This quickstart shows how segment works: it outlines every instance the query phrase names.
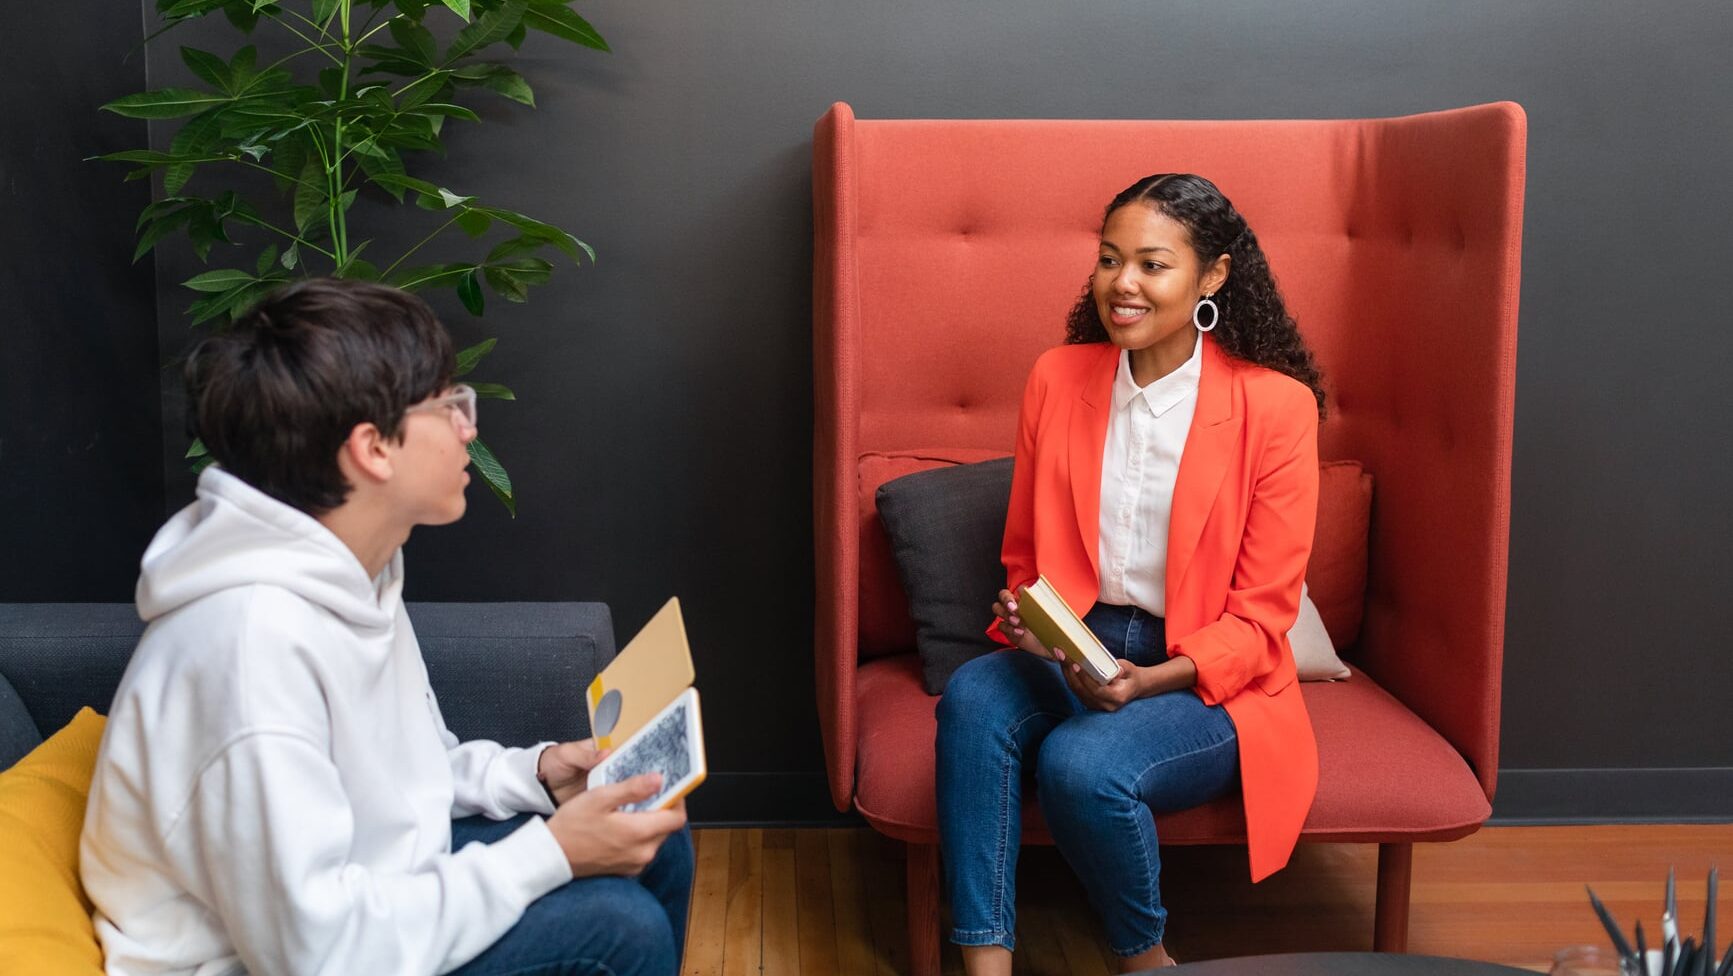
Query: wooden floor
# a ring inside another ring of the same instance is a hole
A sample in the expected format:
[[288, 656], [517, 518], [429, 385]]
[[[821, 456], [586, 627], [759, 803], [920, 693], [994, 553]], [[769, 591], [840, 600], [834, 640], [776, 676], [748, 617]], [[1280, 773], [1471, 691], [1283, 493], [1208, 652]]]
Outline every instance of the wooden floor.
[[[1588, 882], [1628, 930], [1638, 917], [1656, 931], [1667, 867], [1678, 866], [1681, 933], [1700, 931], [1705, 903], [1704, 881], [1709, 864], [1718, 859], [1731, 875], [1720, 889], [1721, 933], [1733, 934], [1733, 824], [1490, 828], [1457, 843], [1415, 845], [1410, 951], [1500, 962], [1544, 971], [1560, 946], [1605, 941], [1583, 891]], [[865, 829], [705, 829], [696, 831], [697, 870], [684, 973], [697, 976], [745, 976], [749, 974], [895, 974], [907, 972], [901, 846]], [[1170, 913], [1167, 946], [1180, 961], [1280, 952], [1369, 950], [1377, 849], [1369, 845], [1302, 845], [1288, 869], [1256, 887], [1248, 883], [1244, 851], [1218, 847], [1163, 849], [1163, 896]], [[1026, 848], [1019, 874], [1018, 972], [1028, 974], [1105, 974], [1115, 971], [1080, 886], [1053, 848]], [[957, 950], [946, 944], [943, 959], [945, 973], [962, 972]]]

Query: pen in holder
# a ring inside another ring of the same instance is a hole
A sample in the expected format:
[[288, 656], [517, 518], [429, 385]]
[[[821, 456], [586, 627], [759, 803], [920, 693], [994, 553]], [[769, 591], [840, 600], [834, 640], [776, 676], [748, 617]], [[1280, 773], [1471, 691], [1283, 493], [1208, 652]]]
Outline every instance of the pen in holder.
[[1679, 937], [1675, 872], [1669, 872], [1660, 930], [1663, 943], [1660, 949], [1649, 949], [1641, 922], [1636, 923], [1634, 946], [1592, 889], [1587, 889], [1590, 903], [1611, 942], [1611, 952], [1592, 946], [1571, 947], [1558, 952], [1551, 972], [1552, 976], [1718, 976], [1733, 976], [1733, 944], [1729, 944], [1724, 953], [1717, 956], [1716, 916], [1718, 889], [1718, 869], [1712, 866], [1707, 878], [1707, 900], [1700, 944], [1694, 936]]

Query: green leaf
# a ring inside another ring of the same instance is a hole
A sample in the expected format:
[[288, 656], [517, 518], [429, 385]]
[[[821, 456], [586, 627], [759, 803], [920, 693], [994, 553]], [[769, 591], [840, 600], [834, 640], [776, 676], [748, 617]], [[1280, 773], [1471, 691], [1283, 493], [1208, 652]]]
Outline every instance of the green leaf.
[[[250, 34], [260, 19], [258, 11], [250, 11], [243, 9], [239, 4], [231, 3], [223, 7], [224, 14], [233, 25], [244, 33]], [[269, 3], [260, 9], [268, 13], [273, 13], [281, 9], [274, 3]]]
[[312, 0], [313, 20], [323, 28], [327, 25], [340, 6], [340, 0]]
[[[220, 110], [211, 110], [189, 119], [176, 134], [170, 145], [171, 154], [179, 156], [194, 156], [220, 152], [222, 119]], [[175, 162], [166, 168], [164, 174], [164, 192], [173, 195], [178, 194], [188, 181], [193, 173], [195, 166], [194, 162]]]
[[368, 260], [352, 257], [343, 266], [333, 272], [333, 276], [343, 278], [366, 281], [378, 281], [380, 277], [380, 270]]
[[183, 18], [202, 15], [215, 10], [226, 4], [230, 0], [158, 0], [158, 13], [166, 19]]
[[148, 119], [160, 119], [175, 118], [191, 115], [230, 101], [228, 97], [190, 89], [169, 88], [130, 95], [105, 104], [101, 108], [129, 118]]
[[436, 193], [447, 209], [468, 203], [473, 200], [474, 196], [462, 196], [440, 187]]
[[[452, 63], [494, 43], [505, 39], [522, 21], [528, 6], [528, 0], [506, 0], [500, 6], [484, 14], [459, 33], [447, 53], [446, 63]], [[449, 6], [452, 0], [445, 0]]]
[[257, 276], [237, 269], [220, 269], [203, 273], [182, 283], [186, 287], [196, 291], [211, 293], [223, 292], [258, 281]]
[[207, 296], [191, 304], [186, 310], [190, 318], [189, 327], [195, 327], [219, 316], [226, 316], [228, 312], [230, 293]]
[[256, 271], [258, 275], [264, 276], [278, 258], [279, 250], [277, 245], [273, 244], [267, 246], [260, 255], [256, 263]]
[[460, 214], [456, 219], [459, 226], [472, 237], [480, 237], [489, 229], [492, 223], [492, 218], [486, 214], [477, 210], [469, 209]]
[[512, 484], [508, 474], [490, 449], [477, 436], [468, 443], [467, 450], [473, 466], [514, 518], [517, 513]]
[[402, 49], [423, 68], [432, 68], [438, 55], [438, 47], [432, 33], [420, 24], [407, 18], [394, 18], [389, 25], [389, 30], [393, 38]]
[[512, 390], [500, 384], [488, 383], [470, 383], [471, 388], [475, 390], [478, 397], [494, 399], [515, 400], [515, 395]]
[[466, 263], [450, 263], [421, 266], [397, 271], [390, 276], [387, 282], [406, 291], [414, 291], [431, 287], [454, 287], [464, 275], [474, 270], [477, 265]]
[[521, 49], [521, 46], [527, 35], [527, 25], [521, 22], [506, 39], [506, 43], [513, 48], [514, 51]]
[[282, 255], [280, 261], [284, 269], [293, 271], [299, 262], [299, 241], [289, 247]]
[[371, 178], [378, 184], [388, 188], [394, 188], [416, 192], [421, 199], [433, 201], [430, 205], [424, 204], [427, 209], [443, 209], [439, 201], [440, 188], [429, 182], [401, 174], [383, 173]]
[[450, 84], [449, 73], [444, 70], [438, 70], [429, 73], [403, 89], [399, 97], [399, 107], [406, 110], [434, 99]]
[[234, 91], [230, 83], [231, 73], [229, 67], [221, 58], [214, 54], [182, 45], [180, 49], [181, 58], [194, 75], [213, 87], [232, 95]]
[[444, 5], [456, 13], [466, 21], [470, 20], [471, 12], [471, 5], [470, 0], [443, 0]]
[[190, 459], [208, 456], [209, 452], [207, 447], [203, 444], [202, 439], [195, 438], [192, 442], [184, 456], [185, 459]]
[[483, 273], [490, 287], [507, 300], [520, 303], [527, 301], [529, 286], [545, 283], [551, 275], [552, 264], [544, 260], [526, 257], [484, 266]]
[[[456, 292], [462, 303], [471, 314], [480, 317], [483, 313], [485, 303], [478, 275], [478, 269], [472, 269], [460, 279]], [[460, 371], [455, 375], [461, 375], [469, 370], [461, 368], [463, 358], [459, 355]], [[493, 340], [489, 340], [486, 348], [491, 349]]]
[[460, 377], [472, 371], [479, 363], [497, 344], [497, 338], [491, 338], [456, 352], [456, 368], [454, 372], [454, 377]]
[[474, 111], [458, 105], [445, 103], [429, 102], [418, 106], [414, 109], [418, 114], [427, 115], [433, 115], [456, 118], [472, 122], [479, 122], [480, 118]]
[[525, 79], [515, 71], [501, 66], [501, 70], [484, 77], [480, 82], [483, 87], [501, 94], [514, 101], [534, 107], [535, 103], [533, 91]]
[[301, 171], [294, 195], [293, 216], [297, 231], [305, 231], [314, 220], [325, 212], [327, 197], [324, 168], [317, 158], [309, 158]]
[[590, 246], [557, 227], [531, 218], [523, 214], [501, 208], [478, 208], [493, 217], [517, 227], [529, 238], [552, 245], [567, 255], [575, 264], [579, 262], [580, 248], [594, 263], [596, 254]]
[[386, 150], [381, 156], [360, 156], [359, 163], [364, 174], [376, 184], [382, 187], [401, 203], [404, 193], [401, 185], [384, 181], [380, 178], [405, 175], [404, 165], [399, 154], [394, 151]]
[[257, 48], [253, 45], [245, 45], [237, 51], [229, 62], [229, 72], [231, 83], [236, 90], [246, 89], [258, 76], [257, 67]]
[[526, 25], [541, 31], [590, 48], [606, 52], [611, 50], [606, 42], [586, 20], [568, 8], [563, 0], [533, 0], [523, 18]]

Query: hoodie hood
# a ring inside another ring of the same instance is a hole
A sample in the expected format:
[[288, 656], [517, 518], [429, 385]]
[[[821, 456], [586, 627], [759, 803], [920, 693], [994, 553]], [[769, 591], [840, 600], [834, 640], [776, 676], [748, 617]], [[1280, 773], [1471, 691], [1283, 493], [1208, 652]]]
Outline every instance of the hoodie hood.
[[336, 615], [360, 631], [390, 631], [400, 602], [403, 576], [401, 551], [395, 553], [378, 581], [369, 579], [352, 550], [312, 516], [269, 496], [213, 464], [199, 477], [196, 499], [161, 527], [144, 554], [135, 596], [139, 615], [147, 623], [211, 594], [237, 587], [268, 585], [284, 589]]

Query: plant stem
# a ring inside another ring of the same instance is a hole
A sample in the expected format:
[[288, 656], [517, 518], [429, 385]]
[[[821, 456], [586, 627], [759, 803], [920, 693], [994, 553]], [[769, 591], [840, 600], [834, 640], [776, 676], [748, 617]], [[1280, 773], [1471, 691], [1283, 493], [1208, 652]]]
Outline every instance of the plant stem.
[[[342, 200], [344, 193], [343, 163], [345, 156], [343, 149], [344, 122], [340, 109], [333, 125], [333, 145], [327, 164], [327, 202], [329, 224], [339, 269], [347, 265], [349, 258], [346, 218]], [[350, 19], [352, 0], [341, 0], [338, 8], [342, 26], [342, 71], [337, 102], [340, 107], [348, 98], [353, 50], [350, 40]]]
[[324, 55], [336, 64], [343, 64], [342, 60], [331, 54], [326, 45], [313, 40], [292, 25], [281, 18], [273, 15], [267, 15], [270, 19], [295, 35], [308, 45], [310, 50], [315, 50]]
[[381, 278], [385, 278], [412, 255], [453, 224], [461, 216], [462, 210], [460, 213], [450, 218], [443, 224], [430, 233], [420, 241], [405, 252], [385, 270], [381, 272]]

